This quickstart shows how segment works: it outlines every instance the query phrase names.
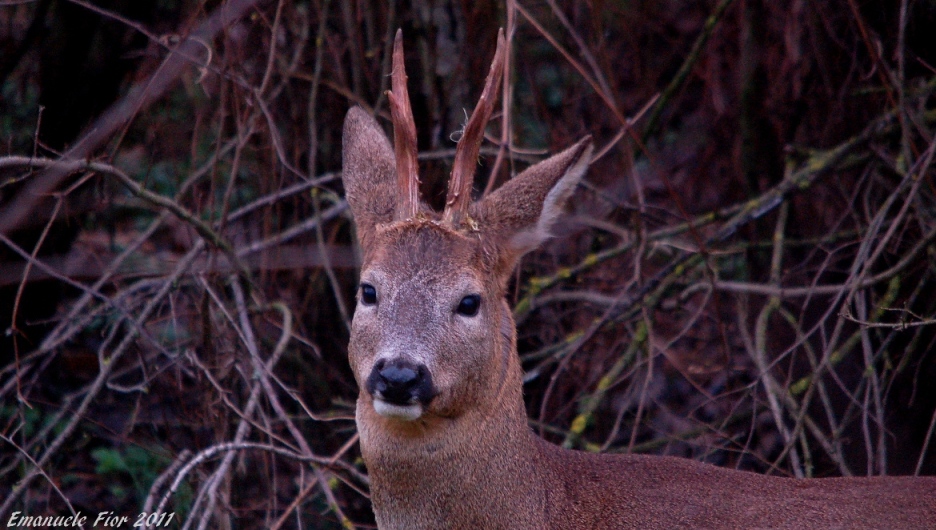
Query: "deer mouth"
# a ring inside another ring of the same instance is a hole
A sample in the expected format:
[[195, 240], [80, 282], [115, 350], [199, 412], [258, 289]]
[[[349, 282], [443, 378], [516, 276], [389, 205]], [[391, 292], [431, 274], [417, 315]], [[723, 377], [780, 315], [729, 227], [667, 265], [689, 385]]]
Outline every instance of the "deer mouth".
[[423, 406], [419, 403], [415, 403], [407, 405], [397, 405], [386, 401], [375, 396], [373, 403], [374, 409], [378, 414], [387, 418], [398, 419], [408, 421], [413, 421], [421, 417], [423, 413]]
[[403, 359], [384, 360], [380, 359], [374, 366], [366, 382], [366, 390], [373, 398], [373, 405], [376, 412], [385, 417], [412, 421], [421, 417], [425, 409], [437, 392], [432, 382], [432, 378], [426, 366]]

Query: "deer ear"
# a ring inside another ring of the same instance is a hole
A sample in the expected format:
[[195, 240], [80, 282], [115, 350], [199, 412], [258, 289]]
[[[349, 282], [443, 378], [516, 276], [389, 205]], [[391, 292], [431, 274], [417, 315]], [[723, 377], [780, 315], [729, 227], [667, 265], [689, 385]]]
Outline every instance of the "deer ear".
[[549, 237], [551, 227], [562, 212], [563, 206], [584, 174], [590, 162], [593, 149], [591, 138], [586, 137], [564, 151], [527, 169], [487, 197], [473, 205], [469, 213], [477, 222], [482, 233], [495, 239], [497, 246], [507, 252], [508, 267], [512, 269], [514, 261]]
[[393, 149], [387, 137], [375, 119], [360, 107], [355, 106], [348, 111], [344, 123], [342, 141], [343, 146], [342, 177], [347, 200], [352, 212], [362, 246], [367, 246], [371, 240], [377, 224], [393, 221], [397, 199], [395, 157]]

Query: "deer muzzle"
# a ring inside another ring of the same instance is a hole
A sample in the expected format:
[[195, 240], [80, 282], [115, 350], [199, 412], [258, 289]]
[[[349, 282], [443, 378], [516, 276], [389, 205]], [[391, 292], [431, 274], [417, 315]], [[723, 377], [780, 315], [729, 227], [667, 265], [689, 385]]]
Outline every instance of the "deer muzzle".
[[412, 421], [420, 417], [431, 400], [437, 393], [433, 385], [431, 375], [426, 366], [405, 359], [398, 358], [390, 360], [381, 359], [376, 362], [366, 381], [366, 390], [372, 395], [375, 411], [382, 416]]

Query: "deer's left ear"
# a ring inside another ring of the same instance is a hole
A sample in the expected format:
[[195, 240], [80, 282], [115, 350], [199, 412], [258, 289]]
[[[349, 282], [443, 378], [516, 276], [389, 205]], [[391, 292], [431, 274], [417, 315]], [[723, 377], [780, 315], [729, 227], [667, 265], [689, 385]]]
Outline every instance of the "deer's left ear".
[[550, 236], [550, 230], [562, 211], [565, 203], [583, 176], [591, 160], [593, 145], [590, 135], [563, 151], [527, 169], [484, 199], [471, 206], [469, 216], [476, 220], [485, 237], [493, 237], [501, 249], [509, 254], [507, 258], [512, 269], [513, 262], [525, 253], [535, 248]]

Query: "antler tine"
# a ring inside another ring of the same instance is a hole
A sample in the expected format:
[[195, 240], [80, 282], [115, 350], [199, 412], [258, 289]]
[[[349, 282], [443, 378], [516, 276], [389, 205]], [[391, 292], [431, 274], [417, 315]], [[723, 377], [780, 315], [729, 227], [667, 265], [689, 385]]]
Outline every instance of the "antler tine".
[[499, 29], [497, 47], [482, 94], [466, 126], [462, 137], [457, 145], [453, 168], [448, 190], [443, 221], [456, 228], [466, 212], [469, 203], [474, 174], [485, 128], [494, 107], [504, 68], [505, 40], [503, 29]]
[[416, 130], [407, 89], [407, 77], [405, 72], [402, 31], [398, 29], [395, 38], [392, 56], [392, 69], [391, 82], [392, 90], [387, 92], [393, 127], [398, 189], [403, 202], [397, 206], [396, 217], [401, 220], [415, 217], [418, 211], [419, 201], [419, 187], [416, 138]]

